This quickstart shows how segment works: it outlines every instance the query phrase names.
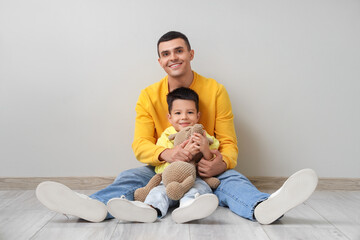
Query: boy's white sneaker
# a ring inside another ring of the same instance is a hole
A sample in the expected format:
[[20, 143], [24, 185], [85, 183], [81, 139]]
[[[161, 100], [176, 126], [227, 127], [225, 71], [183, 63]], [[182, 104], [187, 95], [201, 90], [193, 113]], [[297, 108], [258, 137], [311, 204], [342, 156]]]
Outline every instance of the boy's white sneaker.
[[218, 199], [215, 194], [204, 194], [202, 195], [196, 194], [194, 199], [187, 202], [182, 205], [178, 208], [172, 211], [172, 219], [177, 223], [183, 223], [195, 220], [204, 218], [210, 215], [215, 211], [217, 207], [219, 202]]
[[157, 211], [149, 205], [139, 201], [130, 201], [122, 197], [120, 198], [114, 198], [109, 200], [107, 204], [107, 209], [110, 214], [116, 218], [120, 220], [135, 222], [142, 222], [146, 223], [155, 222], [157, 218]]
[[254, 211], [254, 215], [257, 221], [262, 224], [270, 224], [278, 219], [288, 211], [293, 208], [299, 205], [305, 201], [309, 198], [316, 188], [318, 182], [318, 178], [314, 170], [310, 169], [304, 169], [295, 173], [288, 178], [282, 186], [282, 187], [272, 194], [270, 196], [268, 199], [260, 203], [255, 207]]
[[36, 195], [38, 200], [45, 206], [49, 209], [63, 214], [73, 215], [88, 221], [93, 222], [101, 222], [106, 218], [107, 214], [106, 206], [101, 202], [97, 200], [91, 198], [83, 194], [78, 193], [72, 190], [66, 186], [60, 183], [50, 181], [46, 181], [39, 184], [36, 189]]

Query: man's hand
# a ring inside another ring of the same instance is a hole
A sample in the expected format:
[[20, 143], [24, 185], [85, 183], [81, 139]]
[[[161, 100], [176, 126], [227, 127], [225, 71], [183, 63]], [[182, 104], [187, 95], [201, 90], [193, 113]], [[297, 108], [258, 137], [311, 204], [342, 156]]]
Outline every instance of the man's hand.
[[159, 160], [165, 161], [171, 163], [171, 162], [180, 161], [189, 162], [192, 158], [193, 156], [189, 150], [185, 149], [185, 147], [189, 142], [189, 140], [188, 140], [186, 141], [185, 141], [181, 144], [171, 149], [165, 149], [159, 156]]
[[216, 156], [212, 161], [206, 160], [203, 158], [201, 159], [197, 165], [198, 173], [201, 177], [212, 177], [220, 174], [226, 171], [227, 167], [226, 163], [222, 160], [222, 154], [217, 150], [210, 150], [212, 154], [215, 154]]

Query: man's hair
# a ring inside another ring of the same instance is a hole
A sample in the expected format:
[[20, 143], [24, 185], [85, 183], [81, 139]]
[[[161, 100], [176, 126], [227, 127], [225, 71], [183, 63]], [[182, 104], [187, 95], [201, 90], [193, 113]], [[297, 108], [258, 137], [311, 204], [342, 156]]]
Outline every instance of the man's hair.
[[186, 44], [189, 51], [191, 50], [190, 42], [189, 41], [187, 37], [182, 33], [175, 31], [170, 31], [166, 33], [158, 40], [157, 47], [158, 56], [160, 57], [159, 48], [159, 44], [162, 42], [166, 42], [175, 39], [180, 38], [184, 40]]
[[180, 87], [170, 92], [167, 96], [168, 109], [169, 113], [171, 113], [173, 102], [178, 99], [186, 100], [190, 100], [195, 102], [195, 104], [197, 112], [199, 112], [199, 97], [197, 93], [193, 90], [189, 88], [184, 87]]

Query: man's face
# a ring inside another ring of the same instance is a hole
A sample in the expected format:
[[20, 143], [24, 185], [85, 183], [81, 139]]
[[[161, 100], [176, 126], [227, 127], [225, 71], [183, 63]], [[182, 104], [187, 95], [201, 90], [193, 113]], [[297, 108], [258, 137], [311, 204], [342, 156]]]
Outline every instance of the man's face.
[[188, 49], [186, 44], [184, 40], [179, 38], [164, 42], [159, 43], [159, 54], [160, 56], [158, 60], [161, 66], [169, 76], [175, 78], [180, 77], [192, 71], [190, 62], [191, 62], [194, 56], [194, 51]]
[[200, 112], [197, 112], [196, 106], [194, 101], [190, 100], [176, 99], [178, 100], [173, 101], [172, 105], [172, 109], [169, 115], [168, 114], [168, 119], [169, 121], [176, 130], [179, 131], [184, 128], [190, 126], [192, 126], [198, 122], [200, 117]]

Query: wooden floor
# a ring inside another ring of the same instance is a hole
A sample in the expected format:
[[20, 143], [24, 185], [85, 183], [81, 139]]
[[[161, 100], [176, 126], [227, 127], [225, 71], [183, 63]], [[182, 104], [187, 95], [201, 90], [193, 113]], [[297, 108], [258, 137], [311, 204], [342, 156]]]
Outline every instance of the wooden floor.
[[[48, 210], [37, 201], [33, 190], [11, 190], [7, 191], [0, 191], [0, 240], [40, 239], [50, 240], [106, 239], [129, 239], [154, 240], [158, 239], [165, 240], [169, 239], [174, 240], [223, 239], [244, 239], [248, 240], [267, 239], [289, 240], [294, 239], [317, 239], [321, 240], [342, 239], [360, 240], [360, 191], [316, 191], [311, 198], [303, 204], [288, 212], [282, 219], [271, 225], [262, 225], [239, 217], [226, 208], [218, 207], [215, 213], [208, 218], [186, 224], [174, 224], [169, 213], [164, 219], [149, 224], [121, 222], [115, 219], [105, 221], [101, 223], [90, 223], [71, 216], [67, 218], [63, 215]], [[81, 190], [82, 193], [90, 194], [95, 191]]]

